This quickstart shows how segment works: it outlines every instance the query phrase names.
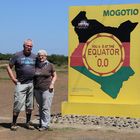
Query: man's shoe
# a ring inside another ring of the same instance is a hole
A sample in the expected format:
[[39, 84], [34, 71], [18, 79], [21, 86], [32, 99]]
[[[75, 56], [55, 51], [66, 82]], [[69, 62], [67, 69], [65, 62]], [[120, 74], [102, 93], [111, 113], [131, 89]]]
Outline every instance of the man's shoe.
[[15, 131], [19, 128], [18, 127], [16, 123], [12, 123], [11, 125], [11, 129], [10, 127], [11, 131]]
[[26, 122], [26, 128], [30, 130], [35, 130], [34, 126], [31, 125], [29, 121], [27, 124]]
[[37, 130], [42, 131], [53, 131], [53, 129], [49, 127], [41, 127]]

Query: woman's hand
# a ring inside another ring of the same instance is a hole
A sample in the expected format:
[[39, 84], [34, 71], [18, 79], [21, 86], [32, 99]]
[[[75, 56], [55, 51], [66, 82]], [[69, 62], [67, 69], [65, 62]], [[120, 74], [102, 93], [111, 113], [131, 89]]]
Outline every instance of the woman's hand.
[[53, 81], [50, 85], [49, 90], [49, 92], [53, 92], [54, 90], [54, 84]]

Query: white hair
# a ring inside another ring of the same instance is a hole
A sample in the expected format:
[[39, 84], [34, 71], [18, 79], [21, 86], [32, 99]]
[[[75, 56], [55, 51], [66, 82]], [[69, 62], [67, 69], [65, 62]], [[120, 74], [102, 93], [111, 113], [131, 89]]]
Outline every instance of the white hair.
[[44, 49], [40, 50], [39, 49], [38, 54], [42, 54], [46, 56], [48, 55], [46, 51], [47, 50], [42, 50]]
[[34, 43], [33, 42], [31, 39], [26, 39], [24, 42], [24, 45], [28, 42]]

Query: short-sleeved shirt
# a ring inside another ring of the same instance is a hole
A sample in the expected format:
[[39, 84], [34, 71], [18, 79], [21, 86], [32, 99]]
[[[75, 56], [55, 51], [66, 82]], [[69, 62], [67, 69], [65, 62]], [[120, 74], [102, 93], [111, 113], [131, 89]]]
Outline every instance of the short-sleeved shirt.
[[34, 88], [40, 90], [44, 91], [48, 90], [49, 87], [51, 83], [53, 74], [55, 71], [54, 65], [51, 63], [47, 61], [44, 63], [40, 63], [36, 65], [36, 68], [34, 80]]
[[32, 53], [28, 56], [25, 56], [23, 52], [24, 51], [19, 51], [21, 52], [17, 52], [14, 56], [15, 57], [11, 58], [9, 63], [11, 64], [9, 65], [14, 65], [15, 67], [16, 75], [19, 82], [23, 84], [27, 84], [31, 82], [33, 82], [33, 78], [35, 73], [35, 67], [36, 55]]

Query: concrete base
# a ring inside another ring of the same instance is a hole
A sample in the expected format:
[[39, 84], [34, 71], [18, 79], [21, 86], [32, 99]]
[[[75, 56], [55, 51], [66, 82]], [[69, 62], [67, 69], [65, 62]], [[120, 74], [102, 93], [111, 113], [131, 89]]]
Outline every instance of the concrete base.
[[83, 103], [67, 102], [63, 102], [62, 105], [62, 115], [67, 115], [71, 114], [76, 115], [88, 115], [105, 116], [110, 116], [127, 117], [140, 118], [140, 104], [116, 104], [100, 103]]

